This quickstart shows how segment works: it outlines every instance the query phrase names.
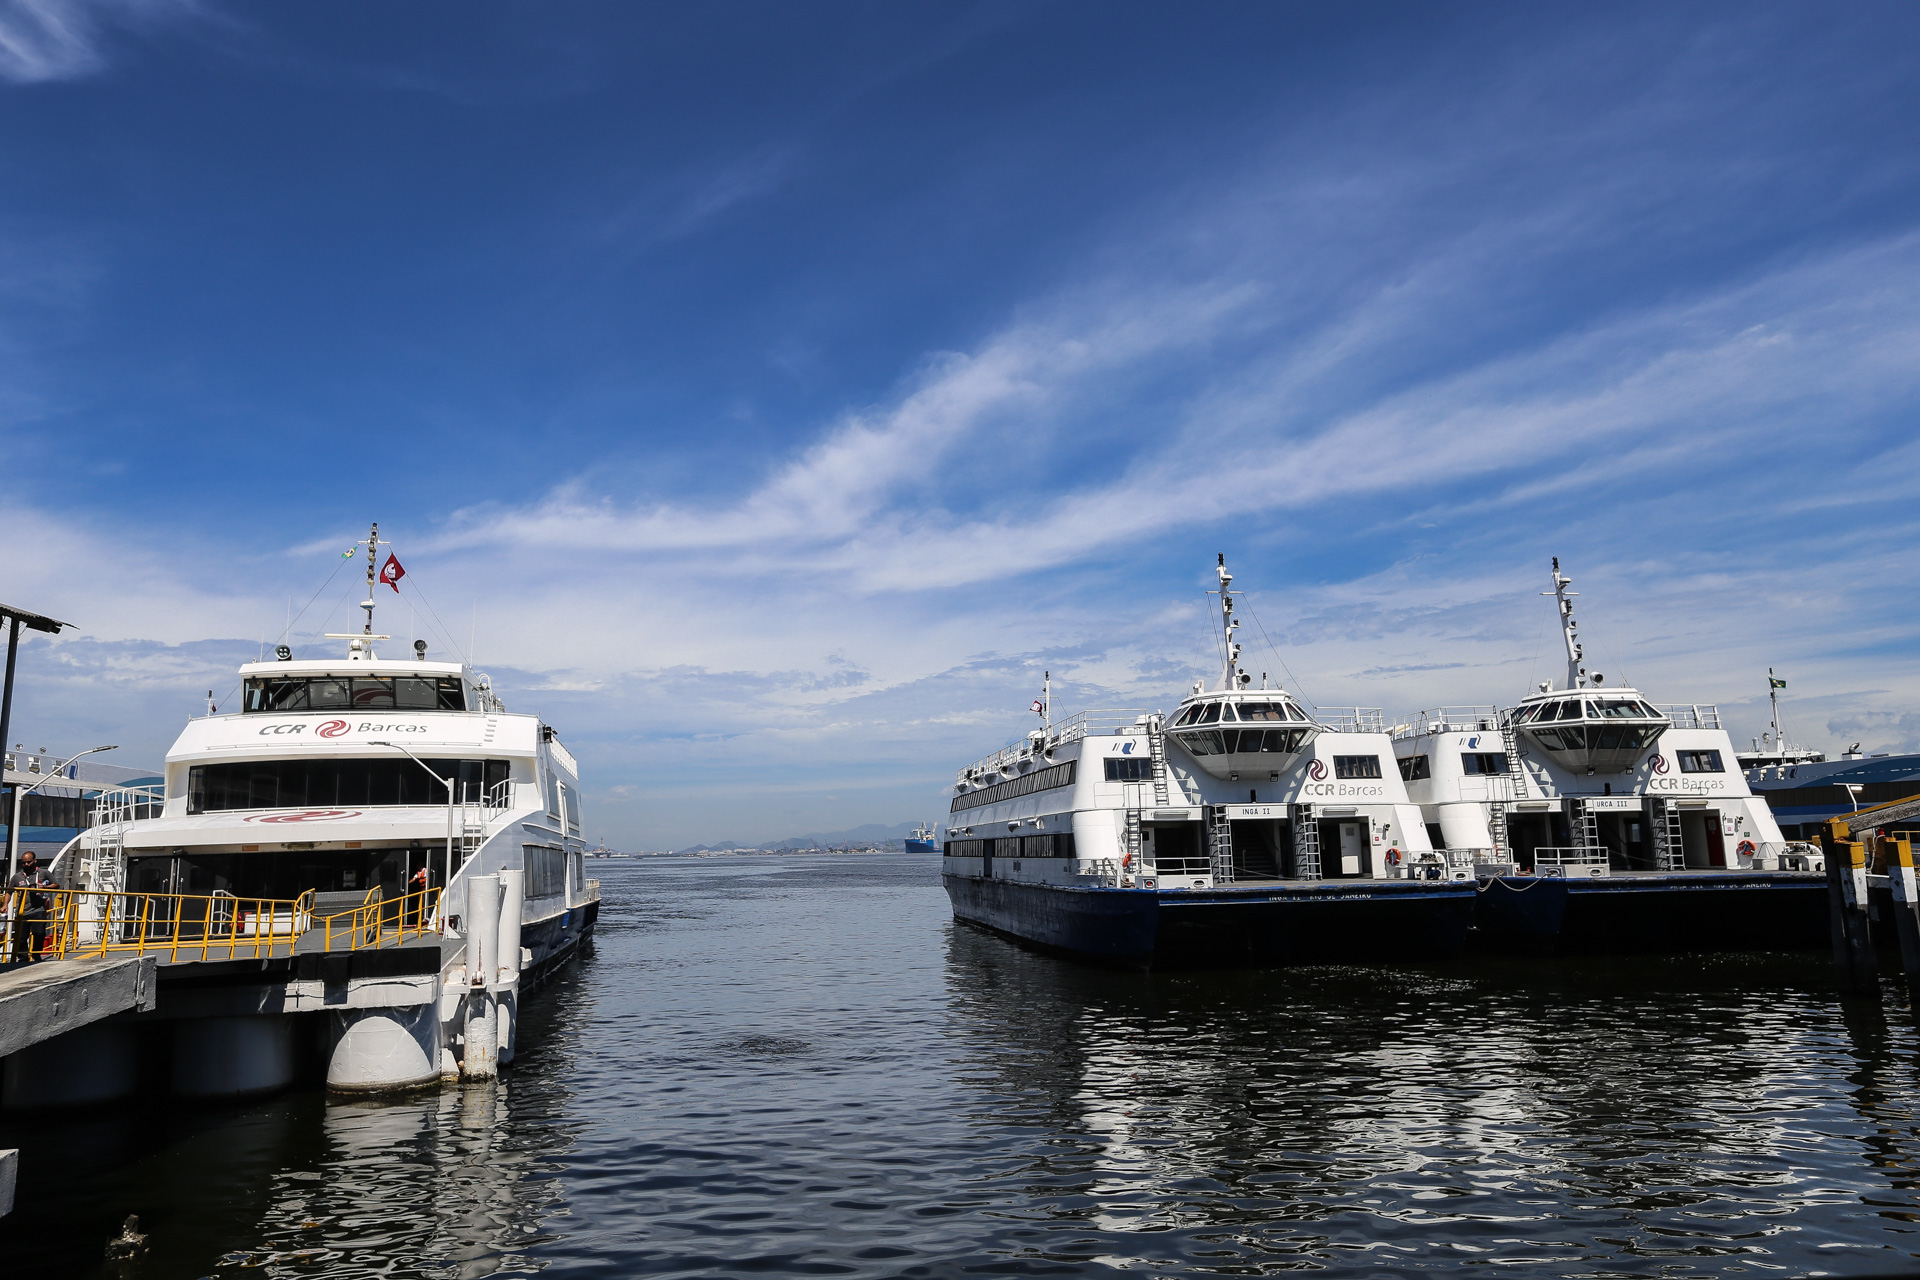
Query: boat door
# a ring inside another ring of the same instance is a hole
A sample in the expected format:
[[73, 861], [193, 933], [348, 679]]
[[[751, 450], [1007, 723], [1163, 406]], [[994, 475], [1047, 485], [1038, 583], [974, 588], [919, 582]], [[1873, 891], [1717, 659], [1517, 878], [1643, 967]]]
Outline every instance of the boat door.
[[1371, 878], [1373, 874], [1370, 823], [1366, 818], [1334, 818], [1321, 821], [1322, 876], [1326, 878]]
[[1230, 827], [1232, 850], [1236, 879], [1281, 879], [1285, 851], [1292, 847], [1291, 823], [1285, 820], [1265, 819], [1232, 820]]

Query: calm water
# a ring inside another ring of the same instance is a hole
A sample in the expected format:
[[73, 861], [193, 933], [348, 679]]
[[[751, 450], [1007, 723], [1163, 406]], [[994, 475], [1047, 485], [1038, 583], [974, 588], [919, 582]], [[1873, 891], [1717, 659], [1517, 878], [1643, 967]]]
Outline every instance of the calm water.
[[0, 1223], [6, 1275], [97, 1275], [101, 1245], [130, 1210], [154, 1232], [141, 1277], [369, 1277], [779, 1275], [883, 1276], [1334, 1273], [1459, 1270], [1609, 1276], [1868, 1274], [1909, 1271], [1920, 1248], [1920, 1045], [1901, 1007], [1837, 1002], [1821, 956], [1598, 962], [1471, 962], [1396, 973], [1351, 968], [1179, 976], [1112, 973], [1033, 954], [952, 922], [932, 857], [606, 862], [598, 951], [540, 994], [517, 1068], [496, 1087], [345, 1105], [308, 1093], [215, 1110], [126, 1111], [0, 1123], [0, 1136], [32, 1151], [19, 1212]]

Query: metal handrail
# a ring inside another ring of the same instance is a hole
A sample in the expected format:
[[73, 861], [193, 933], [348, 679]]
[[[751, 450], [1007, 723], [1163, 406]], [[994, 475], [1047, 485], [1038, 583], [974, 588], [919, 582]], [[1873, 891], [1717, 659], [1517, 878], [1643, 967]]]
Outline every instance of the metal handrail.
[[1609, 863], [1609, 850], [1604, 846], [1543, 846], [1534, 848], [1533, 857], [1536, 866], [1543, 865], [1577, 866], [1582, 865], [1601, 865]]
[[[112, 954], [165, 955], [170, 964], [186, 959], [256, 959], [291, 953], [293, 945], [312, 923], [313, 890], [292, 899], [240, 898], [225, 892], [203, 895], [92, 890], [41, 890], [51, 901], [46, 917], [48, 937], [42, 958], [89, 958]], [[11, 923], [16, 928], [26, 919], [24, 911], [14, 911]]]
[[1473, 732], [1496, 733], [1500, 731], [1500, 713], [1498, 708], [1490, 706], [1444, 707], [1422, 710], [1407, 720], [1393, 726], [1390, 731], [1395, 740], [1448, 732]]
[[1320, 727], [1331, 732], [1360, 733], [1384, 733], [1387, 729], [1383, 710], [1379, 708], [1363, 707], [1315, 707], [1313, 718]]
[[1722, 728], [1716, 704], [1653, 704], [1656, 710], [1667, 717], [1674, 728], [1716, 730]]
[[402, 945], [408, 940], [440, 932], [438, 913], [441, 889], [430, 888], [391, 899], [382, 898], [379, 886], [372, 887], [360, 907], [321, 918], [315, 925], [321, 930], [324, 948], [330, 952], [336, 949], [336, 940], [347, 951]]
[[1001, 765], [1032, 757], [1036, 750], [1078, 740], [1087, 736], [1110, 735], [1138, 726], [1145, 729], [1145, 722], [1160, 712], [1141, 709], [1091, 709], [1081, 711], [1046, 728], [1037, 728], [958, 771], [961, 780], [980, 772], [999, 771]]

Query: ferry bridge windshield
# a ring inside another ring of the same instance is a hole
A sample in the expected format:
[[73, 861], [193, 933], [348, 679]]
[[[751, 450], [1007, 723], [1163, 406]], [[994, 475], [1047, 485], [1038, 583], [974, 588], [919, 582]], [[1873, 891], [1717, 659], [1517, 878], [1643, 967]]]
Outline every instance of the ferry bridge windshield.
[[249, 677], [245, 682], [244, 710], [248, 713], [318, 710], [466, 710], [463, 680], [456, 676], [344, 677], [274, 677]]
[[[189, 771], [188, 814], [233, 810], [320, 807], [431, 806], [447, 804], [447, 789], [410, 758], [397, 756], [362, 759], [301, 758], [281, 760], [254, 760], [191, 766]], [[424, 759], [423, 763], [441, 778], [456, 777], [455, 800], [475, 804], [509, 776], [507, 760]]]

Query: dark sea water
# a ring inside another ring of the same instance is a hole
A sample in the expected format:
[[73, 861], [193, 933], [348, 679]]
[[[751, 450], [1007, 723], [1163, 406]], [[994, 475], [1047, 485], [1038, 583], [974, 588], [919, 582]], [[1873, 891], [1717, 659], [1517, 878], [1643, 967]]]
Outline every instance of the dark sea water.
[[[1032, 953], [952, 921], [932, 856], [606, 861], [597, 950], [536, 995], [517, 1066], [492, 1089], [451, 1089], [385, 1102], [331, 1102], [312, 1090], [216, 1109], [142, 1107], [0, 1121], [0, 1138], [30, 1149], [19, 1211], [0, 1222], [0, 1276], [201, 1277], [1252, 1275], [1294, 1270], [1344, 1276], [1428, 1272], [1609, 1276], [1892, 1274], [1913, 1271], [1920, 1248], [1920, 1042], [1901, 1002], [1838, 1001], [1822, 954], [1601, 961], [1477, 960], [1410, 970], [1343, 968], [1154, 976], [1106, 971]], [[152, 1230], [153, 1250], [135, 1271], [102, 1272], [100, 1246], [130, 1210]]]

